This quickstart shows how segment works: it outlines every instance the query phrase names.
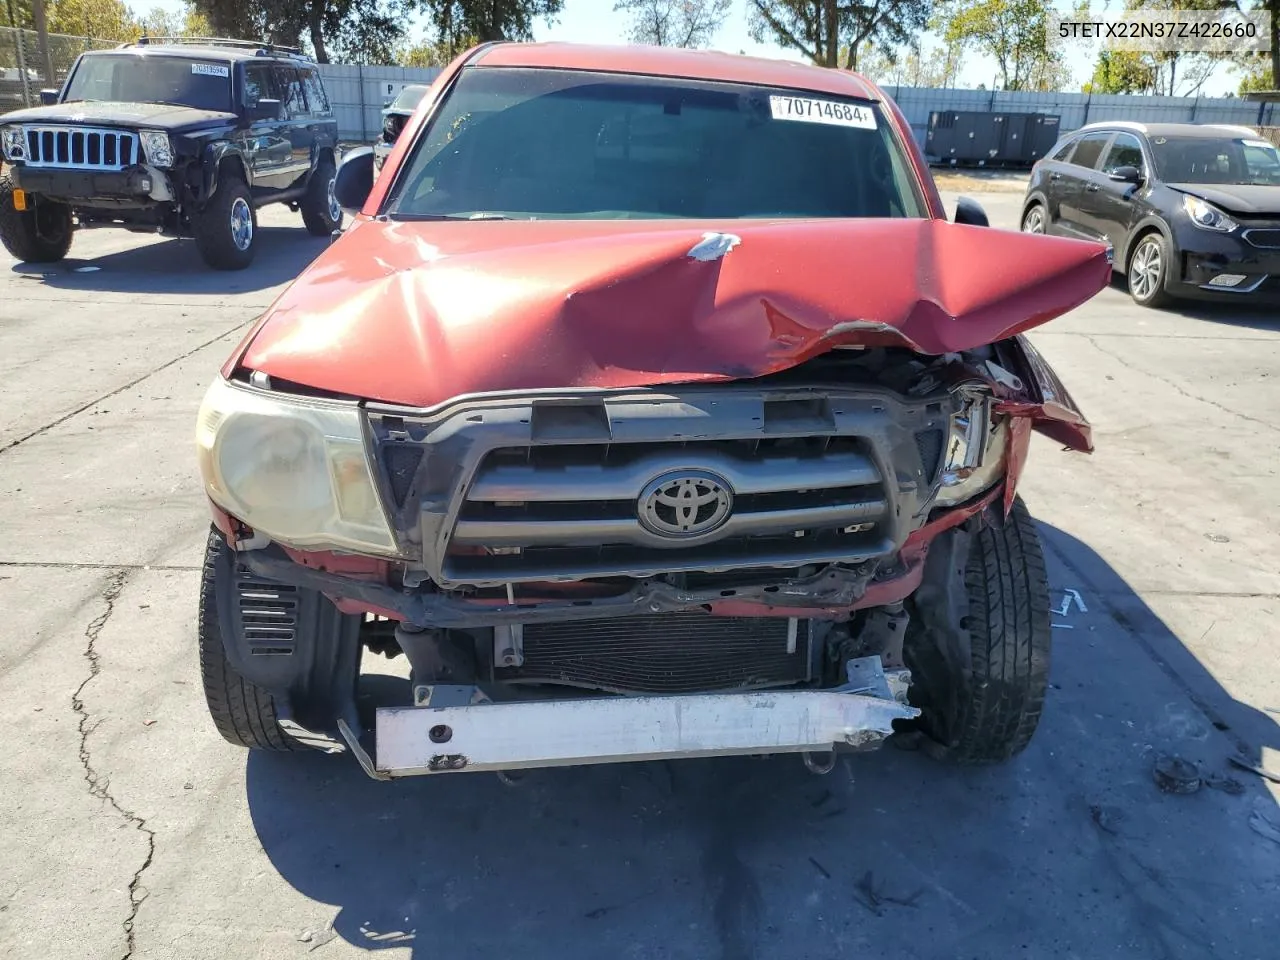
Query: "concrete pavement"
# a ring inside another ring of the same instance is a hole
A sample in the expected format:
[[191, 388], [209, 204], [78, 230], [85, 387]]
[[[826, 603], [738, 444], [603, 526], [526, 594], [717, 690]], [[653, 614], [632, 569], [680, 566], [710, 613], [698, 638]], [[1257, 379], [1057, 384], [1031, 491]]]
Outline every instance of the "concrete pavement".
[[[1118, 287], [1033, 336], [1096, 425], [1097, 455], [1069, 455], [1038, 439], [1023, 491], [1047, 541], [1056, 603], [1079, 591], [1057, 622], [1053, 688], [1038, 737], [1025, 755], [1001, 769], [956, 770], [895, 750], [843, 762], [829, 778], [812, 778], [794, 758], [633, 765], [536, 773], [514, 790], [485, 775], [377, 785], [345, 757], [248, 755], [222, 742], [207, 720], [195, 662], [195, 599], [207, 514], [196, 479], [191, 438], [200, 393], [250, 321], [322, 246], [284, 210], [266, 212], [260, 261], [246, 274], [207, 273], [189, 245], [102, 230], [77, 237], [73, 262], [35, 270], [0, 255], [0, 610], [0, 697], [10, 721], [0, 771], [8, 801], [0, 815], [0, 956], [22, 958], [182, 958], [386, 957], [887, 958], [1274, 958], [1280, 935], [1280, 813], [1275, 792], [1225, 763], [1236, 752], [1279, 769], [1280, 668], [1275, 616], [1280, 599], [1280, 495], [1275, 454], [1280, 423], [1280, 320], [1264, 313], [1205, 307], [1161, 313], [1138, 309]], [[1223, 781], [1188, 797], [1158, 793], [1149, 768], [1162, 751], [1180, 752]], [[1017, 194], [979, 195], [998, 226], [1017, 223]]]

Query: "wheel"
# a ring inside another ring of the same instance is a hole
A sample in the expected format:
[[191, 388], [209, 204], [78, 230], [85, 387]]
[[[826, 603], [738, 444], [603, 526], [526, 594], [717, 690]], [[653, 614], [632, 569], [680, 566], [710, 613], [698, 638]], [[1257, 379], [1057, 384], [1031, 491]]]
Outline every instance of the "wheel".
[[1134, 301], [1140, 305], [1153, 308], [1165, 305], [1171, 299], [1164, 287], [1170, 258], [1167, 242], [1159, 232], [1152, 232], [1143, 236], [1138, 242], [1130, 255], [1127, 273], [1130, 294]]
[[256, 247], [256, 214], [249, 189], [237, 174], [224, 173], [214, 193], [203, 210], [194, 217], [193, 230], [197, 246], [206, 264], [216, 269], [229, 270], [245, 269], [252, 262]]
[[29, 205], [27, 210], [18, 212], [13, 201], [14, 185], [10, 177], [0, 177], [0, 240], [11, 255], [20, 261], [32, 263], [47, 263], [60, 261], [66, 257], [72, 243], [73, 229], [71, 209], [66, 204], [42, 199]]
[[276, 701], [271, 693], [239, 676], [228, 661], [223, 643], [216, 591], [216, 582], [219, 569], [227, 570], [226, 557], [231, 552], [217, 531], [210, 531], [202, 574], [198, 619], [199, 664], [208, 709], [217, 731], [229, 742], [239, 746], [279, 751], [301, 750], [305, 748], [281, 726]]
[[946, 760], [969, 764], [1002, 762], [1016, 755], [1028, 745], [1039, 721], [1047, 688], [1051, 640], [1048, 581], [1039, 536], [1025, 506], [1019, 498], [1002, 524], [987, 523], [967, 538], [967, 552], [939, 565], [950, 579], [940, 591], [933, 610], [913, 610], [904, 642], [904, 658], [912, 672], [911, 701], [923, 710], [920, 725]]
[[309, 233], [316, 236], [329, 236], [341, 226], [343, 215], [342, 210], [334, 194], [334, 187], [336, 176], [336, 167], [333, 160], [327, 156], [321, 160], [312, 174], [301, 207], [303, 221]]
[[1038, 202], [1031, 205], [1024, 214], [1021, 226], [1022, 232], [1037, 234], [1044, 234], [1046, 230], [1045, 208]]

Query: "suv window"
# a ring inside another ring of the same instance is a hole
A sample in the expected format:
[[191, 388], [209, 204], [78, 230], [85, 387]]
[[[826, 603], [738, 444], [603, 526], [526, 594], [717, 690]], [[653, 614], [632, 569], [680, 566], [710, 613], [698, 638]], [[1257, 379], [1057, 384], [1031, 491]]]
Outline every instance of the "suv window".
[[[872, 103], [775, 88], [571, 70], [466, 67], [414, 146], [387, 210], [394, 216], [472, 216], [485, 213], [522, 218], [639, 219], [789, 217], [920, 217], [924, 213], [910, 168], [879, 107]], [[788, 120], [788, 106], [809, 119]]]
[[208, 110], [229, 112], [231, 108], [231, 72], [229, 63], [170, 56], [105, 53], [83, 55], [67, 83], [65, 101], [105, 101], [173, 104]]
[[294, 118], [307, 113], [307, 106], [301, 79], [296, 68], [292, 66], [277, 64], [275, 70], [277, 88], [280, 92], [286, 118]]
[[247, 108], [256, 107], [261, 99], [279, 99], [275, 86], [270, 65], [265, 63], [247, 63], [244, 68], [245, 84], [244, 100]]
[[1078, 139], [1074, 137], [1070, 137], [1061, 143], [1057, 149], [1051, 154], [1050, 159], [1056, 161], [1065, 161], [1068, 155], [1075, 145]]
[[1107, 141], [1111, 137], [1111, 133], [1103, 132], [1085, 135], [1079, 139], [1070, 159], [1071, 164], [1088, 168], [1095, 168], [1098, 160]]
[[310, 111], [315, 116], [330, 116], [332, 111], [317, 70], [313, 67], [305, 67], [300, 70]]
[[1144, 167], [1144, 162], [1141, 144], [1136, 136], [1126, 133], [1122, 133], [1117, 135], [1108, 151], [1102, 168], [1105, 173], [1112, 173], [1119, 167], [1130, 166], [1142, 171]]

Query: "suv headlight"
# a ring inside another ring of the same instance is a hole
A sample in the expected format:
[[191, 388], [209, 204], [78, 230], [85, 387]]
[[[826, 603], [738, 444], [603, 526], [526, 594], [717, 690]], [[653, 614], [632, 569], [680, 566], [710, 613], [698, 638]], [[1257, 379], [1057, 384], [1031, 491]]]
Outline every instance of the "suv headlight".
[[1004, 475], [1008, 430], [1007, 422], [992, 423], [989, 396], [970, 399], [963, 410], [952, 417], [947, 434], [941, 485], [933, 501], [934, 506], [954, 506], [972, 499], [990, 488]]
[[146, 159], [154, 166], [165, 168], [172, 166], [174, 158], [170, 139], [167, 133], [162, 131], [142, 130], [139, 134]]
[[207, 392], [198, 415], [197, 440], [199, 461], [206, 492], [215, 503], [257, 531], [290, 546], [396, 555], [395, 543], [372, 476], [364, 442], [361, 413], [355, 403], [276, 395], [251, 387], [230, 383], [219, 376]]
[[1217, 232], [1229, 232], [1237, 228], [1237, 223], [1216, 207], [1201, 199], [1190, 195], [1183, 195], [1183, 207], [1193, 224], [1200, 228]]
[[8, 125], [0, 128], [0, 144], [2, 144], [4, 155], [11, 161], [21, 160], [25, 159], [26, 145], [24, 128], [19, 125]]

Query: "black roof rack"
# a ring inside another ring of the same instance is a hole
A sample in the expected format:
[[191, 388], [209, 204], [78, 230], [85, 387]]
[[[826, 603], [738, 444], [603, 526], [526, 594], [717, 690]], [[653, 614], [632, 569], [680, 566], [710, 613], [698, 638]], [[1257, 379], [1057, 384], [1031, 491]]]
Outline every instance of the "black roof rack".
[[300, 48], [264, 42], [215, 37], [163, 36], [154, 37], [144, 35], [134, 44], [126, 44], [122, 46], [172, 45], [183, 46], [203, 46], [226, 47], [247, 52], [251, 51], [260, 56], [282, 54], [308, 60], [313, 59], [304, 54]]

